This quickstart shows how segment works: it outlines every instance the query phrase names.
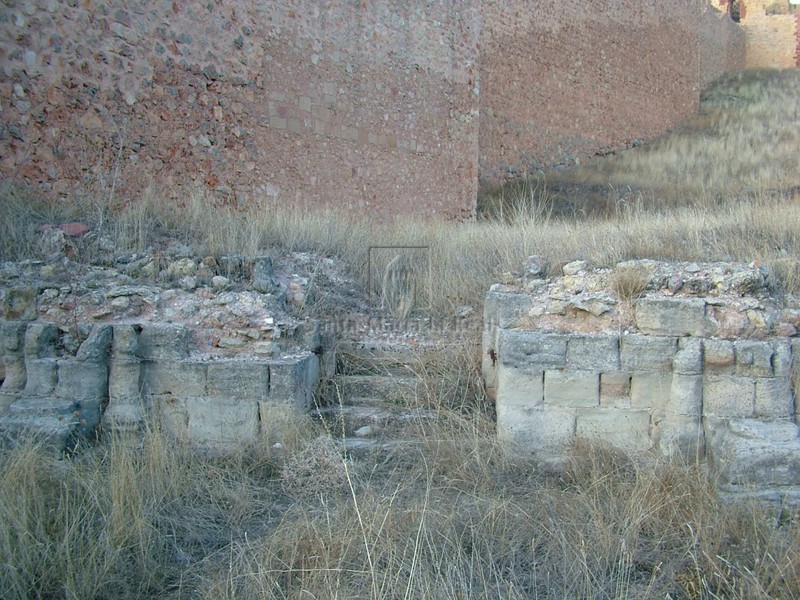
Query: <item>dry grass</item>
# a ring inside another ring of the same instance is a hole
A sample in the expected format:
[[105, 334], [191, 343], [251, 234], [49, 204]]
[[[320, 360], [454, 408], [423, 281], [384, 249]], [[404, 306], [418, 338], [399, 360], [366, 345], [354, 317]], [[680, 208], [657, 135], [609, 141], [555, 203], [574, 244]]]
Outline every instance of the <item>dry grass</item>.
[[[149, 432], [140, 451], [130, 444], [110, 444], [65, 462], [55, 461], [35, 446], [25, 446], [2, 455], [0, 503], [0, 594], [4, 598], [374, 598], [791, 598], [800, 595], [800, 530], [795, 522], [780, 523], [755, 505], [723, 505], [710, 481], [692, 465], [656, 463], [638, 466], [607, 447], [579, 448], [561, 476], [540, 472], [535, 462], [498, 443], [484, 418], [453, 415], [428, 433], [426, 445], [397, 457], [388, 471], [371, 472], [338, 458], [340, 478], [330, 487], [314, 486], [316, 493], [287, 495], [269, 448], [217, 462], [188, 455], [155, 432]], [[312, 460], [306, 467], [321, 481], [330, 481], [330, 464]], [[291, 451], [301, 460], [306, 445]]]

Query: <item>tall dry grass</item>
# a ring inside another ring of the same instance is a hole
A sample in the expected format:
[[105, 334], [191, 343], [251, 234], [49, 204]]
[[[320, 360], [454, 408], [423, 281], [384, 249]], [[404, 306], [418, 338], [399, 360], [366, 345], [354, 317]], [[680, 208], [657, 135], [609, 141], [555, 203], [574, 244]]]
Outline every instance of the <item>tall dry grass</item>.
[[[148, 432], [142, 447], [120, 443], [94, 449], [68, 461], [57, 461], [33, 445], [3, 453], [0, 516], [0, 592], [3, 598], [212, 598], [216, 599], [359, 598], [741, 598], [791, 598], [800, 596], [800, 530], [796, 521], [782, 521], [754, 504], [727, 505], [718, 498], [711, 480], [695, 465], [672, 463], [635, 464], [614, 450], [601, 447], [578, 448], [563, 472], [551, 475], [518, 451], [501, 445], [482, 416], [460, 417], [454, 413], [449, 422], [430, 426], [424, 445], [397, 453], [378, 471], [338, 457], [340, 468], [312, 461], [326, 485], [310, 486], [314, 493], [287, 493], [268, 447], [236, 458], [214, 460], [184, 453], [156, 431]], [[312, 431], [288, 453], [301, 457], [315, 439]]]

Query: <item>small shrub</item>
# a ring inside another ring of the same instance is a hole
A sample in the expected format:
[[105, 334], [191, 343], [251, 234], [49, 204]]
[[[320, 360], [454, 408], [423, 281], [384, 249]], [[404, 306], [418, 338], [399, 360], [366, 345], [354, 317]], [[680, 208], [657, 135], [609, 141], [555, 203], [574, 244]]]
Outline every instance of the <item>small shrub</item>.
[[650, 273], [648, 269], [641, 265], [635, 265], [633, 266], [622, 266], [617, 268], [611, 276], [610, 284], [612, 289], [618, 298], [627, 302], [633, 302], [640, 297], [650, 283]]

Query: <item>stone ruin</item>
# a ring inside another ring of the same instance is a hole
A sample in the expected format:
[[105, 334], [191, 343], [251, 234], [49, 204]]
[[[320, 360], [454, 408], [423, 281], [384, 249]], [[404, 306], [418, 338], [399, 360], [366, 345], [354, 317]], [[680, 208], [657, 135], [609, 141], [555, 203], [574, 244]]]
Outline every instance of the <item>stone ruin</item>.
[[288, 411], [309, 411], [319, 378], [334, 362], [325, 359], [318, 321], [291, 316], [291, 304], [303, 301], [302, 277], [274, 268], [269, 256], [248, 260], [238, 257], [198, 260], [178, 251], [165, 261], [160, 273], [141, 274], [153, 270], [153, 256], [133, 254], [106, 260], [109, 266], [82, 265], [63, 256], [55, 262], [27, 261], [0, 265], [2, 318], [0, 325], [0, 433], [8, 442], [23, 436], [37, 437], [61, 454], [102, 431], [135, 433], [156, 418], [171, 435], [200, 449], [221, 452], [256, 440]]
[[[619, 264], [616, 269], [590, 269], [582, 260], [563, 266], [564, 276], [545, 279], [542, 259], [531, 257], [524, 277], [494, 286], [486, 298], [482, 369], [489, 394], [496, 400], [498, 433], [543, 459], [561, 463], [578, 440], [607, 442], [634, 455], [680, 456], [707, 464], [714, 472], [724, 492], [745, 493], [795, 506], [800, 505], [800, 439], [795, 402], [800, 376], [800, 311], [770, 297], [771, 272], [757, 265], [636, 262]], [[624, 278], [641, 277], [641, 288], [627, 298], [620, 294]]]
[[65, 334], [55, 323], [12, 321], [3, 323], [2, 336], [5, 359], [5, 378], [0, 389], [0, 403], [5, 409], [0, 426], [6, 433], [25, 433], [40, 436], [60, 453], [91, 435], [101, 423], [107, 430], [134, 433], [142, 428], [150, 412], [158, 416], [168, 431], [178, 438], [202, 448], [222, 450], [258, 440], [263, 424], [285, 410], [308, 411], [312, 403], [312, 394], [320, 375], [318, 355], [308, 351], [289, 356], [262, 359], [212, 358], [193, 356], [190, 350], [189, 331], [184, 325], [162, 324], [97, 324], [74, 356], [64, 353], [62, 339]]

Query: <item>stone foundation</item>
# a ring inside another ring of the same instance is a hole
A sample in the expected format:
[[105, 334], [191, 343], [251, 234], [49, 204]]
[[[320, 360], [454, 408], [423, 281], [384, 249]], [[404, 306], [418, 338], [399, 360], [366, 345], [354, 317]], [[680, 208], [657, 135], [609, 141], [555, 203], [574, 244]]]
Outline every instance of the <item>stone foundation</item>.
[[72, 334], [53, 323], [1, 321], [5, 374], [0, 393], [0, 429], [9, 437], [27, 434], [41, 437], [57, 451], [64, 451], [82, 439], [93, 436], [101, 425], [108, 431], [136, 432], [151, 418], [158, 418], [168, 431], [177, 438], [206, 449], [223, 451], [239, 444], [256, 441], [262, 432], [269, 430], [269, 419], [281, 417], [287, 411], [308, 412], [320, 375], [320, 363], [317, 354], [305, 351], [279, 357], [261, 358], [200, 357], [190, 353], [191, 331], [182, 325], [164, 324], [96, 324], [73, 356], [65, 348], [65, 338]]
[[[569, 316], [564, 316], [559, 332], [545, 327], [547, 312], [528, 291], [507, 288], [490, 291], [486, 303], [483, 370], [489, 395], [496, 400], [498, 434], [548, 461], [562, 462], [577, 441], [606, 442], [633, 455], [653, 454], [705, 461], [717, 472], [721, 486], [740, 492], [753, 485], [762, 495], [794, 501], [800, 498], [800, 431], [797, 427], [795, 398], [800, 370], [800, 338], [777, 335], [780, 311], [761, 306], [772, 329], [749, 328], [750, 338], [725, 339], [718, 315], [726, 309], [727, 297], [647, 296], [631, 303], [630, 322], [617, 315], [615, 332], [612, 317], [593, 331], [582, 331], [591, 315], [577, 311], [572, 317], [573, 332], [565, 329]], [[609, 306], [618, 303], [609, 296]]]

